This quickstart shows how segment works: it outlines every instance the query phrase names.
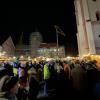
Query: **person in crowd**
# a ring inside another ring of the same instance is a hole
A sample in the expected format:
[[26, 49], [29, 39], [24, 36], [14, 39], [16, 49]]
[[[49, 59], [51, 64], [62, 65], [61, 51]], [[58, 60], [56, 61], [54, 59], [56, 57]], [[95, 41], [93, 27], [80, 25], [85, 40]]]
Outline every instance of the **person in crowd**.
[[13, 66], [8, 63], [6, 63], [4, 67], [5, 67], [9, 76], [13, 76], [14, 75], [13, 70]]
[[31, 76], [35, 78], [37, 81], [38, 79], [38, 77], [36, 69], [33, 67], [31, 67], [28, 71], [28, 75], [29, 79]]
[[73, 60], [71, 60], [69, 64], [71, 69], [71, 70], [75, 67], [73, 61]]
[[29, 79], [29, 87], [28, 100], [36, 100], [36, 98], [39, 92], [40, 86], [39, 87], [39, 82], [31, 75]]
[[[87, 87], [87, 81], [86, 72], [81, 66], [79, 63], [79, 61], [75, 61], [75, 66], [74, 64], [75, 67], [71, 70], [72, 84], [76, 94], [77, 95], [80, 97], [84, 97], [85, 96]], [[84, 96], [83, 95], [84, 93]]]
[[43, 69], [41, 68], [39, 68], [37, 74], [38, 81], [41, 82], [43, 79]]
[[56, 61], [55, 64], [55, 69], [58, 74], [58, 75], [62, 72], [63, 68], [60, 63], [60, 61]]
[[3, 76], [0, 80], [0, 100], [17, 100], [16, 93], [17, 95], [18, 89], [18, 78], [14, 76], [11, 77], [7, 75], [5, 76]]
[[26, 76], [27, 78], [28, 74], [28, 69], [26, 65], [26, 62], [22, 62], [24, 63], [21, 63], [18, 71], [19, 73], [19, 78], [23, 76]]
[[33, 65], [31, 61], [28, 62], [29, 69], [33, 67]]
[[55, 62], [53, 61], [49, 61], [49, 67], [48, 65], [50, 73], [50, 78], [53, 79], [55, 78], [57, 73], [56, 70]]
[[48, 84], [50, 77], [50, 72], [48, 64], [45, 64], [44, 67], [43, 72], [44, 74], [43, 75], [45, 84], [44, 85], [44, 95], [47, 96], [48, 96]]
[[68, 79], [70, 79], [70, 78], [71, 72], [70, 74], [71, 70], [69, 64], [68, 65], [65, 61], [63, 62], [64, 72], [65, 74]]
[[95, 85], [93, 89], [93, 93], [95, 100], [100, 100], [100, 79]]
[[7, 69], [3, 67], [1, 67], [0, 70], [0, 78], [1, 78], [6, 75], [8, 75]]
[[87, 64], [88, 68], [87, 66], [87, 74], [88, 88], [88, 92], [90, 97], [92, 98], [93, 94], [93, 89], [96, 84], [96, 82], [97, 84], [100, 79], [100, 73], [95, 64], [94, 61], [89, 61]]
[[19, 83], [19, 87], [17, 96], [18, 100], [28, 100], [28, 95], [29, 87], [27, 77], [23, 76], [21, 78], [20, 76]]
[[33, 66], [36, 70], [37, 72], [38, 70], [38, 66], [37, 68], [38, 65], [36, 61], [34, 61]]

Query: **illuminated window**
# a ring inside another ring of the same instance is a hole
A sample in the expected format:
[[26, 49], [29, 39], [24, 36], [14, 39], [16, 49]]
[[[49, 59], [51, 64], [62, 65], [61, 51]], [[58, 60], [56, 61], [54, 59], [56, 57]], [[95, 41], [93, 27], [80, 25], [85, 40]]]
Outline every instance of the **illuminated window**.
[[96, 17], [97, 21], [100, 21], [100, 11], [97, 11], [96, 13]]

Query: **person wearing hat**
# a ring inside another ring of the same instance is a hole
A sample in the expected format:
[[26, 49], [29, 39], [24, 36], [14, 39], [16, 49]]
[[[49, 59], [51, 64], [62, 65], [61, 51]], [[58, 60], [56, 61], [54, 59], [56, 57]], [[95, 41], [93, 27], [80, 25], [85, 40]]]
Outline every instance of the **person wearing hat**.
[[0, 81], [0, 100], [17, 100], [16, 93], [17, 95], [18, 89], [18, 78], [14, 76], [12, 77], [11, 77], [7, 75], [5, 76], [3, 76]]

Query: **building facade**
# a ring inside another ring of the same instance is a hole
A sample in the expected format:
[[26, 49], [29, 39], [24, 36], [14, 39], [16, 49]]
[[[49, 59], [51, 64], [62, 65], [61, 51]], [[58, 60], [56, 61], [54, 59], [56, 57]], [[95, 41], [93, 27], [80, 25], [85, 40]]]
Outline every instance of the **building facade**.
[[57, 50], [57, 44], [55, 43], [41, 43], [38, 48], [33, 48], [34, 52], [33, 54], [31, 51], [32, 49], [30, 45], [17, 45], [16, 48], [15, 55], [18, 56], [26, 56], [37, 57], [41, 56], [55, 58], [58, 56], [62, 58], [63, 57], [65, 57], [65, 50], [64, 46], [59, 46], [58, 49], [58, 53]]
[[42, 36], [38, 30], [36, 30], [36, 31], [31, 33], [29, 40], [30, 40], [29, 43], [29, 45], [27, 45], [23, 44], [23, 40], [22, 42], [23, 38], [23, 32], [21, 35], [19, 41], [20, 42], [16, 45], [15, 56], [19, 56], [17, 57], [22, 56], [26, 56], [37, 57], [41, 56], [50, 57], [57, 57], [57, 56], [61, 57], [65, 57], [65, 50], [64, 46], [59, 46], [57, 50], [57, 43], [43, 43], [42, 40]]
[[100, 54], [100, 0], [75, 0], [75, 9], [77, 24], [77, 38], [78, 44], [79, 56], [81, 56], [89, 54]]
[[16, 45], [15, 54], [15, 56], [19, 56], [18, 57], [23, 55], [26, 56], [30, 56], [31, 52], [30, 54], [31, 50], [30, 52], [30, 45], [26, 45], [22, 44], [24, 45]]
[[65, 50], [64, 46], [59, 46], [57, 50], [57, 43], [42, 43], [39, 47], [37, 53], [38, 51], [38, 56], [50, 57], [53, 58], [61, 57], [61, 58], [65, 57]]

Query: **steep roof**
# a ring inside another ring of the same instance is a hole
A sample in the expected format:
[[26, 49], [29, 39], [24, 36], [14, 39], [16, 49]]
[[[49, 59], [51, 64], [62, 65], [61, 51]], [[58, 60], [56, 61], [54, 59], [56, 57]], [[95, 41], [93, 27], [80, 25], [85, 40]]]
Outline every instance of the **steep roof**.
[[6, 41], [9, 36], [5, 36], [4, 38], [4, 36], [0, 36], [0, 45], [1, 45]]

